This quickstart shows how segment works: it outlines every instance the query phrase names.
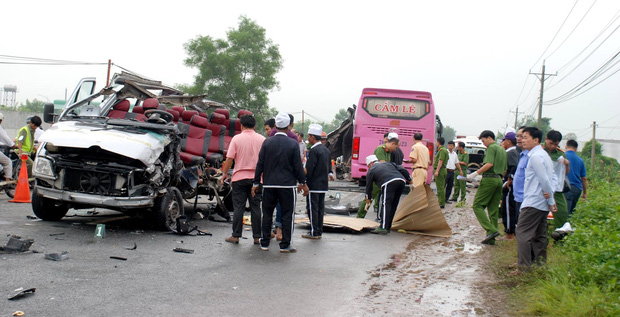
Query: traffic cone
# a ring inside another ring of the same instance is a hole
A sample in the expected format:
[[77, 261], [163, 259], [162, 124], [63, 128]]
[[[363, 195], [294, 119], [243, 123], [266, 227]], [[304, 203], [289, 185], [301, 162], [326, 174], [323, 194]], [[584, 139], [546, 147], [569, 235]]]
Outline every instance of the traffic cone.
[[15, 203], [31, 203], [31, 196], [29, 186], [28, 178], [27, 163], [26, 165], [28, 155], [23, 153], [21, 157], [22, 163], [19, 175], [18, 181], [15, 192], [14, 199], [9, 201]]

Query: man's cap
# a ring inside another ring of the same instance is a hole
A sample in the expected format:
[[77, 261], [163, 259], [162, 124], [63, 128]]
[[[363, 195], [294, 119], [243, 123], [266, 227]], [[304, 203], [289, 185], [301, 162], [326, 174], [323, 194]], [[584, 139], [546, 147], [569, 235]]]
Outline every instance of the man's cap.
[[516, 134], [513, 132], [509, 132], [508, 131], [502, 140], [503, 141], [507, 139], [512, 141], [514, 145], [515, 143], [516, 145]]
[[0, 120], [3, 120], [4, 118], [4, 116], [1, 112], [0, 114]]
[[322, 126], [318, 124], [310, 124], [308, 128], [308, 133], [309, 135], [313, 135], [320, 136], [322, 133]]
[[390, 140], [395, 138], [396, 139], [398, 139], [398, 134], [394, 132], [390, 132], [392, 133], [389, 133], [387, 137], [389, 141]]
[[278, 114], [275, 119], [277, 128], [283, 129], [289, 126], [290, 122], [290, 118], [288, 114], [283, 112], [278, 113]]
[[374, 155], [370, 155], [366, 157], [366, 165], [370, 165], [370, 163], [378, 161], [378, 160], [377, 156], [373, 154]]

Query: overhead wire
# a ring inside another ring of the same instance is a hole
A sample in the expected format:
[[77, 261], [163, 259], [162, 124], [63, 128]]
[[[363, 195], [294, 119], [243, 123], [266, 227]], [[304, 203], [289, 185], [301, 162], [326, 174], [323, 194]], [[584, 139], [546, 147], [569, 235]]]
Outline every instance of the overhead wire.
[[576, 0], [566, 17], [555, 34], [543, 52], [533, 65], [529, 68], [531, 69], [535, 67], [536, 65], [545, 54], [556, 38], [562, 29], [568, 19], [579, 1], [580, 0]]
[[591, 10], [598, 0], [595, 0], [582, 17], [577, 23], [575, 26], [566, 37], [558, 46], [555, 50], [548, 55], [547, 56], [545, 59], [547, 59], [553, 55], [570, 37], [578, 27], [588, 14]]

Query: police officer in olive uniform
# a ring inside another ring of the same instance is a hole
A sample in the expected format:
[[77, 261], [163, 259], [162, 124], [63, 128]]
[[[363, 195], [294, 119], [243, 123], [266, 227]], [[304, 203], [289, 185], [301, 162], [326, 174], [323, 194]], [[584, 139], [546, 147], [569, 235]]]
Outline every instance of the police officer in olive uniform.
[[[473, 210], [480, 224], [486, 231], [487, 236], [483, 239], [481, 243], [486, 244], [495, 244], [495, 238], [499, 235], [498, 228], [498, 222], [499, 206], [502, 194], [502, 178], [507, 168], [507, 155], [505, 150], [495, 142], [495, 134], [489, 130], [485, 130], [480, 134], [479, 138], [487, 148], [483, 161], [483, 165], [478, 171], [474, 172], [468, 176], [468, 180], [473, 180], [476, 175], [481, 174], [482, 178], [474, 199]], [[488, 214], [483, 210], [487, 208]]]
[[435, 182], [437, 189], [438, 202], [441, 208], [445, 208], [445, 185], [447, 173], [446, 168], [447, 162], [449, 158], [448, 152], [444, 146], [445, 142], [444, 137], [437, 138], [438, 149], [433, 163]]
[[[469, 154], [465, 150], [465, 142], [459, 142], [457, 146], [458, 158], [458, 164], [461, 165], [462, 174], [463, 178], [467, 176], [467, 170], [469, 162]], [[455, 179], [454, 192], [453, 196], [451, 200], [454, 201], [458, 201], [459, 195], [461, 201], [465, 201], [466, 197], [466, 179], [458, 179], [458, 177]]]

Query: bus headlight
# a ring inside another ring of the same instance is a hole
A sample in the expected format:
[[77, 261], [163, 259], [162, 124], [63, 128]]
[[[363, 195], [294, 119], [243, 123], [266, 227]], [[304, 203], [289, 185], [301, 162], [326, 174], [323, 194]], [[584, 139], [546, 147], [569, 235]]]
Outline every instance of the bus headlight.
[[54, 176], [52, 161], [44, 157], [38, 156], [33, 163], [33, 167], [32, 171], [34, 176], [47, 179], [55, 180], [57, 178], [55, 174]]

